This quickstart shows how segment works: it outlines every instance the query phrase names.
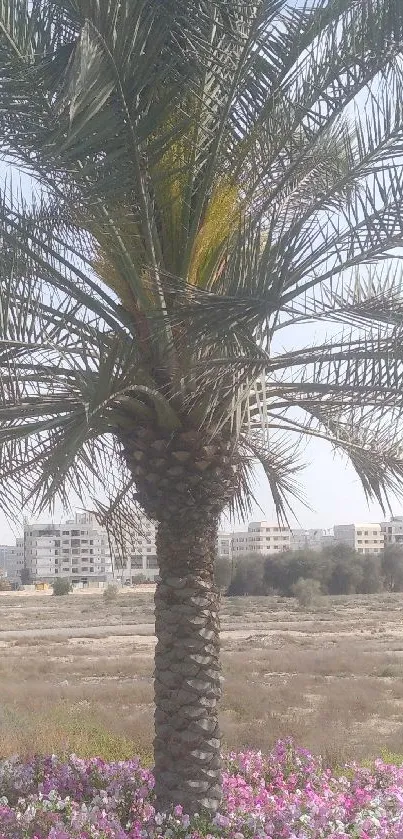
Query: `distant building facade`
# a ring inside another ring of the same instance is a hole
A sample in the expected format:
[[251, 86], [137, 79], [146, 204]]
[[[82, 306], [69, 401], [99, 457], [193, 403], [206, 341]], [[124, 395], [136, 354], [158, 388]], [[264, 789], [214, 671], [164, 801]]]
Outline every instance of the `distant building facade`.
[[157, 558], [156, 540], [157, 528], [156, 524], [145, 517], [141, 515], [136, 531], [132, 537], [130, 546], [127, 549], [127, 556], [125, 566], [123, 570], [123, 578], [128, 581], [135, 583], [137, 578], [142, 577], [151, 582], [155, 580], [159, 573]]
[[347, 545], [360, 554], [369, 555], [381, 553], [384, 547], [384, 534], [379, 523], [353, 523], [349, 524], [334, 525], [334, 533], [335, 543], [341, 543]]
[[334, 544], [334, 533], [327, 530], [318, 528], [314, 529], [293, 529], [291, 533], [290, 548], [291, 551], [309, 550], [319, 552], [323, 550], [324, 548]]
[[24, 567], [24, 540], [22, 537], [17, 539], [15, 546], [3, 545], [0, 546], [0, 569], [10, 582], [21, 582], [21, 572]]
[[232, 559], [233, 551], [233, 545], [232, 545], [234, 533], [230, 532], [219, 532], [217, 542], [217, 551], [218, 557], [230, 560]]
[[385, 546], [392, 544], [401, 544], [403, 547], [403, 516], [392, 516], [390, 521], [381, 523], [382, 534], [383, 532]]
[[232, 538], [232, 555], [234, 559], [243, 555], [252, 555], [256, 554], [265, 555], [282, 552], [290, 550], [291, 532], [287, 526], [283, 526], [271, 524], [264, 521], [250, 523], [247, 531], [238, 532], [234, 532]]
[[25, 565], [32, 581], [52, 581], [57, 577], [68, 577], [73, 584], [87, 585], [91, 583], [106, 582], [112, 578], [112, 561], [107, 533], [92, 513], [77, 513], [74, 519], [61, 524], [24, 524], [24, 543]]

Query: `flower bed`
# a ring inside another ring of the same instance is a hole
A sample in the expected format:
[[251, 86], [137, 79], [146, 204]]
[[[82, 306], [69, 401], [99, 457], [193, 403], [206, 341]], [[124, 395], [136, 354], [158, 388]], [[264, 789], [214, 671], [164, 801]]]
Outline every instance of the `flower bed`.
[[74, 756], [64, 763], [56, 757], [39, 757], [25, 763], [17, 759], [0, 762], [0, 839], [144, 839], [163, 837], [170, 839], [199, 839], [205, 837], [284, 839], [403, 839], [403, 768], [377, 761], [370, 770], [353, 764], [335, 777], [318, 759], [287, 741], [279, 743], [268, 756], [255, 752], [228, 755], [225, 760], [223, 803], [214, 821], [208, 822], [200, 816], [190, 820], [178, 807], [168, 815], [156, 813], [153, 806], [153, 779], [151, 771], [142, 768], [137, 760], [107, 763], [99, 759], [83, 760]]

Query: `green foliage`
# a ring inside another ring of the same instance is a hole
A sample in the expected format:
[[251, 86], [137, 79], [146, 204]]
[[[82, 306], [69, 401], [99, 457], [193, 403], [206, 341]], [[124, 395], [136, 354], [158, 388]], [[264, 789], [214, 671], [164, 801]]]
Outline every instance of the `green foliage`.
[[219, 589], [226, 590], [231, 582], [231, 576], [232, 570], [231, 561], [228, 559], [220, 557], [217, 557], [215, 563], [214, 572], [215, 578], [215, 582]]
[[385, 546], [382, 559], [382, 573], [386, 590], [393, 592], [398, 592], [403, 591], [403, 545], [395, 544]]
[[403, 754], [396, 753], [392, 752], [388, 749], [381, 749], [381, 757], [385, 764], [396, 766], [402, 766], [403, 762]]
[[86, 708], [81, 706], [71, 706], [62, 702], [47, 707], [45, 715], [40, 708], [22, 709], [5, 705], [2, 709], [4, 717], [4, 726], [6, 733], [8, 728], [36, 732], [37, 736], [35, 742], [38, 753], [54, 753], [63, 758], [75, 754], [83, 758], [90, 758], [97, 756], [110, 761], [129, 759], [138, 754], [147, 767], [153, 764], [153, 753], [127, 737], [118, 734], [110, 730], [101, 722], [97, 722], [97, 707]]
[[321, 592], [321, 587], [318, 581], [311, 578], [301, 578], [293, 585], [293, 593], [298, 602], [299, 606], [303, 608], [310, 608], [314, 607], [319, 603]]
[[30, 572], [28, 568], [22, 568], [20, 572], [21, 582], [22, 585], [29, 585], [32, 581]]
[[264, 558], [249, 557], [244, 560], [237, 560], [235, 564], [234, 573], [227, 590], [227, 596], [252, 595], [266, 594], [266, 588], [264, 582]]
[[[338, 595], [375, 593], [383, 590], [384, 586], [390, 590], [390, 577], [384, 577], [384, 555], [367, 556], [356, 553], [350, 548], [344, 545], [335, 545], [320, 552], [305, 550], [258, 557], [244, 557], [236, 560], [234, 574], [227, 590], [227, 595], [260, 594], [276, 594], [287, 597], [297, 597], [302, 606], [308, 606], [312, 593], [312, 606], [320, 594]], [[400, 555], [400, 563], [398, 567], [403, 575], [403, 551]]]
[[93, 716], [81, 710], [69, 709], [61, 707], [56, 709], [52, 720], [55, 725], [55, 729], [59, 728], [60, 739], [68, 742], [68, 749], [73, 751], [80, 756], [89, 758], [95, 755], [101, 756], [106, 760], [119, 760], [130, 759], [135, 752], [135, 744], [127, 738], [116, 734], [95, 723]]
[[63, 596], [68, 595], [72, 591], [72, 587], [71, 583], [69, 579], [65, 577], [57, 577], [52, 584], [53, 592], [53, 596]]
[[0, 591], [10, 591], [11, 589], [11, 585], [8, 579], [3, 577], [0, 577]]
[[114, 584], [110, 584], [103, 590], [103, 598], [106, 603], [112, 603], [117, 600], [119, 592], [118, 586]]
[[145, 574], [141, 573], [136, 573], [133, 577], [133, 583], [134, 585], [139, 584], [143, 584], [149, 582], [149, 581]]
[[[241, 472], [235, 502], [247, 511], [250, 465], [257, 460], [263, 465], [277, 510], [284, 516], [289, 502], [301, 497], [298, 450], [308, 436], [323, 438], [352, 461], [368, 497], [384, 503], [386, 494], [399, 488], [402, 478], [402, 361], [399, 329], [403, 315], [398, 248], [403, 236], [401, 159], [403, 146], [402, 4], [400, 0], [291, 2], [287, 0], [167, 2], [125, 0], [91, 3], [3, 0], [0, 11], [0, 149], [4, 159], [21, 164], [33, 179], [35, 199], [28, 202], [8, 188], [0, 197], [0, 321], [2, 396], [0, 411], [0, 504], [11, 517], [24, 501], [35, 500], [40, 511], [75, 490], [85, 506], [102, 494], [109, 501], [99, 506], [112, 532], [124, 519], [132, 523], [137, 497], [134, 477], [119, 457], [125, 430], [141, 425], [173, 433], [182, 427], [201, 430], [209, 441], [227, 436], [238, 453]], [[321, 342], [313, 342], [317, 322], [346, 325]], [[310, 330], [295, 330], [299, 323], [311, 323]]]

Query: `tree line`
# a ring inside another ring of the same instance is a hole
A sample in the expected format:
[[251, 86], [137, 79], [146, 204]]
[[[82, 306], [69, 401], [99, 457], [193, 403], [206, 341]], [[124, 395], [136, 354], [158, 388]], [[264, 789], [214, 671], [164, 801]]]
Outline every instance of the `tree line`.
[[300, 580], [315, 581], [315, 587], [323, 594], [335, 595], [356, 594], [369, 594], [383, 591], [396, 592], [403, 591], [403, 546], [397, 545], [387, 546], [380, 555], [360, 555], [347, 545], [339, 544], [325, 548], [320, 552], [308, 550], [288, 551], [278, 555], [257, 556], [251, 555], [230, 561], [219, 557], [216, 562], [216, 582], [227, 596], [252, 595], [277, 595], [289, 597], [295, 596], [295, 588]]

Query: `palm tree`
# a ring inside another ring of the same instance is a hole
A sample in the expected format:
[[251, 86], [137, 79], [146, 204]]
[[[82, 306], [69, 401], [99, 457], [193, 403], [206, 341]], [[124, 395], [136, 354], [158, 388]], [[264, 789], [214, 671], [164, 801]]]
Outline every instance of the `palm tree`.
[[155, 760], [157, 807], [181, 803], [188, 812], [215, 811], [220, 798], [220, 739], [216, 710], [220, 691], [218, 598], [212, 581], [218, 518], [227, 504], [247, 512], [252, 464], [261, 461], [280, 517], [300, 491], [295, 480], [299, 467], [298, 444], [310, 437], [323, 438], [351, 459], [368, 497], [381, 501], [400, 485], [403, 473], [400, 430], [403, 403], [400, 264], [403, 235], [403, 84], [401, 0], [193, 0], [2, 0], [0, 8], [0, 140], [4, 158], [29, 176], [21, 189], [7, 180], [1, 200], [0, 415], [0, 504], [10, 514], [30, 499], [41, 509], [74, 491], [85, 500], [98, 493], [98, 512], [114, 533], [123, 533], [138, 504], [157, 522], [160, 577], [156, 591]]

